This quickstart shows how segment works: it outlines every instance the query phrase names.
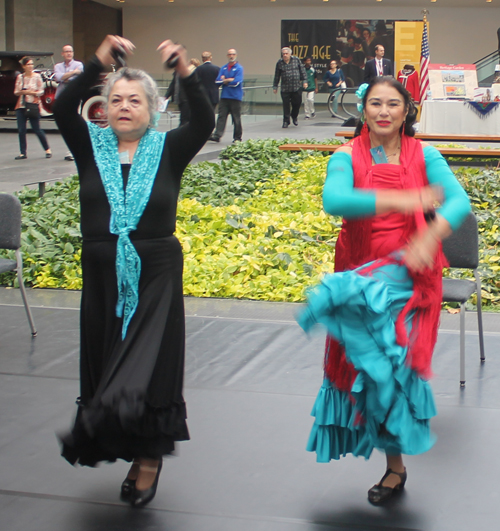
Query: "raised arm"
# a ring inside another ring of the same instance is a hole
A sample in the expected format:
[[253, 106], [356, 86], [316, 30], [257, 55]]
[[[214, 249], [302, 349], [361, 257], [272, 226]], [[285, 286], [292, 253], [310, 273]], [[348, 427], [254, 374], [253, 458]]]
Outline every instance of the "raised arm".
[[175, 68], [185, 92], [191, 112], [191, 118], [188, 123], [167, 133], [166, 148], [170, 151], [173, 170], [180, 175], [187, 165], [205, 143], [215, 126], [215, 119], [213, 109], [208, 97], [199, 80], [195, 71], [191, 73], [188, 67], [186, 51], [183, 47], [175, 44], [171, 40], [166, 40], [158, 47], [164, 63], [173, 55], [178, 55], [179, 59]]
[[67, 84], [66, 88], [58, 96], [54, 105], [54, 115], [58, 126], [69, 148], [75, 157], [77, 164], [81, 163], [80, 154], [86, 152], [90, 144], [87, 125], [78, 111], [80, 103], [86, 96], [90, 88], [98, 82], [99, 76], [105, 67], [115, 63], [113, 51], [117, 47], [122, 48], [127, 54], [133, 51], [134, 45], [128, 40], [118, 36], [108, 35], [98, 48], [95, 55], [81, 74]]

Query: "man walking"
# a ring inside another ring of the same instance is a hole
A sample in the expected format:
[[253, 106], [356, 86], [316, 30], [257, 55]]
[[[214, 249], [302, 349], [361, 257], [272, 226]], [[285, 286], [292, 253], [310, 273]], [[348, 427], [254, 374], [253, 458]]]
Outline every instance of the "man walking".
[[243, 97], [243, 68], [237, 61], [237, 53], [235, 49], [229, 49], [227, 53], [228, 59], [228, 63], [221, 68], [215, 83], [222, 84], [222, 90], [219, 105], [219, 113], [215, 131], [209, 138], [210, 141], [219, 142], [224, 133], [228, 115], [231, 114], [234, 126], [233, 131], [233, 142], [242, 141], [241, 104]]
[[276, 95], [281, 78], [281, 96], [283, 104], [283, 129], [289, 126], [291, 117], [294, 125], [299, 125], [297, 120], [300, 108], [302, 97], [302, 88], [307, 88], [306, 74], [304, 66], [297, 57], [293, 56], [290, 48], [286, 47], [281, 49], [282, 58], [276, 63], [275, 75], [273, 85], [273, 90]]
[[372, 79], [378, 76], [390, 76], [394, 77], [394, 73], [393, 64], [389, 59], [384, 59], [385, 50], [384, 46], [379, 44], [375, 46], [375, 58], [367, 61], [365, 66], [364, 81], [366, 83], [370, 83]]
[[212, 64], [212, 54], [208, 51], [202, 52], [202, 59], [203, 63], [196, 70], [198, 76], [207, 93], [214, 110], [219, 101], [219, 86], [216, 82], [220, 69], [219, 67]]
[[[58, 85], [55, 95], [56, 99], [70, 81], [83, 72], [84, 67], [82, 62], [74, 60], [74, 51], [72, 45], [65, 45], [62, 49], [62, 55], [64, 61], [56, 64], [54, 68], [54, 77]], [[72, 161], [75, 159], [69, 150], [64, 159], [68, 161]]]
[[305, 119], [315, 118], [315, 109], [314, 105], [315, 95], [318, 91], [316, 72], [312, 65], [312, 57], [307, 57], [304, 64], [305, 68], [306, 75], [307, 85], [304, 92], [304, 99]]

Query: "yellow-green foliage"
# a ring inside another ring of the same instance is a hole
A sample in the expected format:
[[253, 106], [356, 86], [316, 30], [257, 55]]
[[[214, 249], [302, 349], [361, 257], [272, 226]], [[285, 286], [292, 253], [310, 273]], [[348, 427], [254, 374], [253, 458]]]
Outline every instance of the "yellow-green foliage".
[[321, 194], [326, 170], [327, 159], [321, 156], [311, 156], [298, 164], [295, 172], [283, 171], [280, 179], [269, 183], [258, 183], [251, 199], [236, 199], [233, 205], [226, 207], [216, 207], [202, 204], [194, 199], [185, 199], [179, 202], [177, 232], [185, 253], [184, 292], [188, 294], [198, 296], [232, 297], [279, 301], [298, 301], [304, 299], [304, 288], [317, 282], [322, 273], [333, 271], [333, 246], [340, 228], [339, 221], [325, 214], [322, 208]]
[[[279, 151], [279, 141], [263, 140], [235, 144], [221, 154], [221, 163], [202, 163], [189, 166], [185, 172], [178, 209], [177, 235], [182, 243], [185, 258], [184, 289], [186, 294], [198, 296], [229, 297], [281, 301], [302, 301], [306, 288], [317, 283], [320, 276], [333, 270], [334, 246], [340, 227], [340, 219], [326, 215], [322, 209], [321, 197], [328, 159], [320, 154], [290, 153]], [[76, 176], [50, 187], [43, 198], [38, 198], [36, 191], [25, 190], [19, 194], [23, 207], [22, 248], [26, 283], [34, 287], [49, 287], [71, 289], [81, 289], [81, 243], [79, 221], [78, 180]], [[468, 194], [479, 223], [480, 272], [485, 303], [488, 308], [500, 307], [500, 181], [500, 172], [490, 169], [460, 168], [454, 171]], [[9, 272], [0, 276], [0, 284], [13, 285], [16, 277]], [[452, 271], [452, 276], [463, 276], [462, 272]], [[3, 256], [13, 256], [11, 251]]]

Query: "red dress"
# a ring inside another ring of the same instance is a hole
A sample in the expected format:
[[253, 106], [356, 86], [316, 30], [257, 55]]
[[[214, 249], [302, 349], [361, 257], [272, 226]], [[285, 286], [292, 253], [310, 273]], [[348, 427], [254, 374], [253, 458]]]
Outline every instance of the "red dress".
[[[325, 379], [313, 409], [315, 420], [307, 450], [316, 451], [319, 463], [351, 453], [368, 458], [375, 447], [393, 453], [417, 454], [426, 451], [432, 446], [434, 439], [430, 431], [429, 420], [436, 412], [428, 381], [432, 353], [437, 338], [441, 301], [443, 253], [438, 251], [433, 269], [423, 274], [412, 273], [405, 267], [402, 251], [414, 233], [426, 225], [422, 211], [409, 216], [398, 213], [392, 213], [354, 220], [345, 220], [336, 245], [335, 274], [326, 276], [308, 298], [309, 305], [298, 323], [307, 331], [316, 321], [325, 324], [328, 330], [325, 355]], [[420, 142], [403, 135], [400, 165], [381, 164], [372, 166], [369, 135], [366, 131], [352, 142], [352, 155], [355, 189], [414, 189], [427, 185], [424, 156]]]

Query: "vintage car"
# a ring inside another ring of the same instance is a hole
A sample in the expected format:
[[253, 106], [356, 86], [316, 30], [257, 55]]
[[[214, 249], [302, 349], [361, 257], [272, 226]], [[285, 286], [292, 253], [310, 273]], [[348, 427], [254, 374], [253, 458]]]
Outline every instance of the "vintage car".
[[44, 83], [44, 93], [41, 99], [42, 104], [41, 115], [46, 116], [51, 115], [57, 84], [54, 79], [54, 64], [52, 52], [12, 51], [0, 51], [0, 114], [6, 114], [14, 109], [18, 98], [14, 94], [14, 88], [17, 75], [23, 71], [20, 61], [23, 57], [28, 56], [33, 57], [35, 66], [34, 71], [40, 74]]

